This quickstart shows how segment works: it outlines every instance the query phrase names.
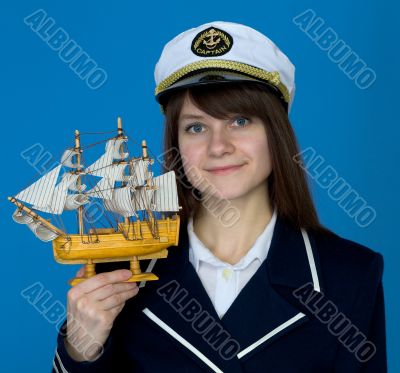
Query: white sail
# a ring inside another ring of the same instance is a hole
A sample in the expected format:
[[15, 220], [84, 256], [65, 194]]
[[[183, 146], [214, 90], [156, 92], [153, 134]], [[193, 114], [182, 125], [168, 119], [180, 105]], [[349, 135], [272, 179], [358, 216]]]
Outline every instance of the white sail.
[[27, 224], [27, 225], [35, 235], [36, 237], [45, 242], [51, 241], [58, 237], [59, 235], [60, 234], [56, 233], [45, 226], [39, 221], [34, 221], [32, 222]]
[[58, 237], [59, 235], [45, 226], [39, 221], [34, 221], [33, 217], [18, 209], [16, 209], [12, 216], [13, 220], [17, 223], [22, 224], [26, 224], [31, 231], [41, 240], [45, 242], [51, 241]]
[[106, 142], [105, 153], [95, 162], [85, 169], [85, 173], [101, 177], [107, 176], [110, 172], [110, 170], [106, 170], [112, 165], [113, 159], [121, 160], [125, 158], [130, 154], [121, 152], [122, 147], [123, 143], [127, 141], [127, 139], [112, 139]]
[[96, 161], [91, 165], [85, 169], [85, 174], [90, 174], [95, 176], [104, 177], [106, 174], [106, 169], [112, 164], [113, 156], [113, 152], [110, 150], [105, 153]]
[[125, 180], [125, 176], [124, 174], [125, 170], [128, 165], [129, 164], [125, 163], [123, 164], [114, 164], [109, 167], [108, 168], [106, 172], [107, 172], [107, 178], [108, 176], [111, 180], [118, 181], [123, 181]]
[[94, 163], [85, 169], [85, 173], [100, 177], [102, 178], [94, 187], [86, 192], [86, 194], [96, 198], [101, 198], [109, 200], [111, 199], [115, 181], [124, 181], [124, 171], [127, 165], [128, 164], [112, 164], [114, 158], [119, 159], [128, 155], [127, 153], [120, 155], [120, 149], [122, 145], [127, 139], [112, 139], [107, 142], [104, 154]]
[[15, 196], [15, 198], [27, 203], [34, 205], [36, 209], [47, 212], [50, 207], [53, 194], [55, 189], [55, 185], [62, 166], [61, 164], [47, 173], [34, 183], [27, 188], [23, 190]]
[[132, 202], [132, 193], [130, 187], [126, 185], [126, 187], [119, 188], [114, 190], [112, 200], [105, 200], [104, 203], [106, 209], [117, 213], [125, 217], [137, 216], [134, 206]]
[[13, 214], [12, 217], [15, 222], [19, 224], [27, 224], [32, 222], [33, 220], [33, 218], [29, 215], [27, 214], [23, 211], [17, 208]]
[[148, 210], [152, 209], [152, 205], [151, 201], [153, 194], [154, 190], [150, 189], [145, 188], [147, 187], [143, 187], [135, 190], [133, 194], [132, 202], [134, 207], [136, 211], [141, 210]]
[[110, 178], [104, 177], [91, 189], [85, 192], [85, 194], [89, 196], [94, 198], [111, 199], [114, 186], [114, 183], [109, 179]]
[[107, 199], [108, 200], [112, 198], [112, 194], [116, 181], [124, 181], [125, 177], [124, 176], [124, 171], [127, 165], [126, 163], [124, 164], [115, 164], [105, 167], [103, 172], [104, 174], [102, 179], [90, 190], [85, 193], [91, 196], [91, 197]]
[[124, 177], [124, 181], [128, 182], [129, 185], [134, 187], [138, 186], [142, 186], [146, 184], [146, 179], [150, 178], [149, 177], [148, 167], [149, 161], [140, 159], [138, 160], [134, 160], [133, 167], [133, 171], [132, 175]]
[[77, 150], [71, 149], [67, 149], [63, 154], [61, 158], [61, 163], [65, 166], [72, 168], [83, 167], [83, 165], [79, 165], [76, 163], [72, 163], [72, 158], [77, 155], [79, 154]]
[[177, 191], [176, 179], [174, 170], [160, 176], [153, 178], [153, 183], [157, 188], [155, 191], [153, 200], [154, 206], [153, 210], [158, 211], [179, 211], [179, 205]]
[[56, 186], [52, 198], [51, 205], [47, 212], [54, 214], [60, 214], [64, 211], [69, 187], [77, 181], [78, 175], [69, 173], [65, 173], [62, 178], [61, 182]]
[[77, 174], [70, 174], [71, 176], [70, 181], [71, 181], [68, 186], [68, 189], [72, 191], [81, 193], [82, 192], [85, 190], [86, 190], [87, 186], [86, 185], [81, 183], [79, 186], [78, 183], [77, 183], [79, 175]]
[[81, 194], [71, 194], [73, 195], [68, 195], [66, 199], [64, 209], [67, 210], [74, 210], [85, 204], [89, 202], [89, 198], [87, 195]]
[[76, 181], [79, 175], [69, 173], [65, 173], [62, 178], [61, 182], [55, 187], [51, 200], [50, 204], [48, 206], [39, 208], [36, 205], [32, 206], [34, 209], [38, 209], [44, 212], [55, 214], [62, 214], [64, 210], [70, 210], [73, 208], [67, 208], [66, 205], [67, 200], [72, 198], [73, 195], [68, 196], [68, 189], [72, 189], [71, 187]]
[[114, 144], [113, 145], [113, 158], [118, 160], [127, 158], [129, 155], [129, 153], [127, 153], [123, 152], [123, 148], [124, 146], [123, 144], [127, 142], [127, 139], [125, 138], [121, 138], [123, 139], [116, 139]]

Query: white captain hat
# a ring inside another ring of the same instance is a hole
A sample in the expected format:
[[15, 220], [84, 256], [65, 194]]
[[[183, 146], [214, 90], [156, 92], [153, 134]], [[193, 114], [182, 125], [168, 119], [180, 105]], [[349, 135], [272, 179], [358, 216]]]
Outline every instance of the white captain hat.
[[155, 93], [157, 101], [162, 105], [170, 92], [175, 90], [198, 85], [253, 81], [272, 88], [281, 99], [287, 110], [289, 111], [293, 101], [295, 90], [294, 73], [296, 69], [288, 58], [269, 38], [257, 31], [245, 25], [229, 22], [215, 21], [188, 30], [178, 35], [165, 45], [155, 69], [156, 88]]

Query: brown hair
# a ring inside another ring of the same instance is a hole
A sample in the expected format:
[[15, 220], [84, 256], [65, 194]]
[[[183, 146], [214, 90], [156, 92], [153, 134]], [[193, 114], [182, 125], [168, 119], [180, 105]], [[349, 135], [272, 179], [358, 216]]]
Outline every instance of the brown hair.
[[330, 230], [320, 224], [312, 199], [304, 170], [300, 163], [299, 148], [284, 105], [272, 90], [255, 83], [243, 83], [198, 86], [179, 90], [171, 94], [164, 103], [165, 122], [164, 143], [164, 166], [166, 170], [174, 170], [178, 179], [178, 196], [182, 209], [180, 213], [182, 224], [186, 223], [188, 218], [192, 212], [196, 213], [201, 205], [199, 193], [190, 183], [184, 174], [182, 162], [179, 152], [178, 135], [178, 119], [186, 96], [200, 109], [209, 115], [219, 119], [224, 119], [233, 113], [247, 116], [260, 118], [266, 126], [272, 161], [272, 171], [267, 180], [269, 197], [272, 205], [276, 207], [278, 216], [294, 227], [307, 229], [322, 233], [331, 234]]

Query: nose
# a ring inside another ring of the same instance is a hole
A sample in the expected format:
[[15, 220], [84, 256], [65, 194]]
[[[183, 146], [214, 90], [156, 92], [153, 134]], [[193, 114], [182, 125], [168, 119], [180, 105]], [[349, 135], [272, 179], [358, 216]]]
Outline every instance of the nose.
[[232, 153], [235, 148], [229, 133], [225, 129], [223, 125], [218, 126], [214, 127], [209, 140], [209, 156], [220, 157], [227, 153]]

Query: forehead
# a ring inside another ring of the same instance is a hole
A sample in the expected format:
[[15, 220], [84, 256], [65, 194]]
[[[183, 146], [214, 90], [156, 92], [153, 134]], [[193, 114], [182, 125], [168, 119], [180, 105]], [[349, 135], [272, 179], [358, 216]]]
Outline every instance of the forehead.
[[189, 113], [202, 113], [206, 114], [206, 113], [196, 106], [192, 101], [189, 96], [190, 95], [185, 95], [181, 109], [180, 114], [181, 115], [183, 115]]
[[179, 118], [179, 120], [192, 119], [197, 119], [201, 118], [212, 117], [211, 116], [193, 104], [194, 103], [190, 100], [189, 96], [185, 96], [180, 113]]
[[[225, 120], [230, 118], [236, 115], [241, 111], [224, 108], [224, 105], [216, 98], [214, 101], [212, 96], [208, 98], [202, 103], [212, 110], [208, 111], [205, 111], [194, 104], [193, 100], [191, 99], [190, 95], [187, 94], [184, 98], [180, 111], [179, 116], [179, 123], [186, 120], [215, 119], [220, 119]], [[245, 114], [244, 112], [240, 114]]]

